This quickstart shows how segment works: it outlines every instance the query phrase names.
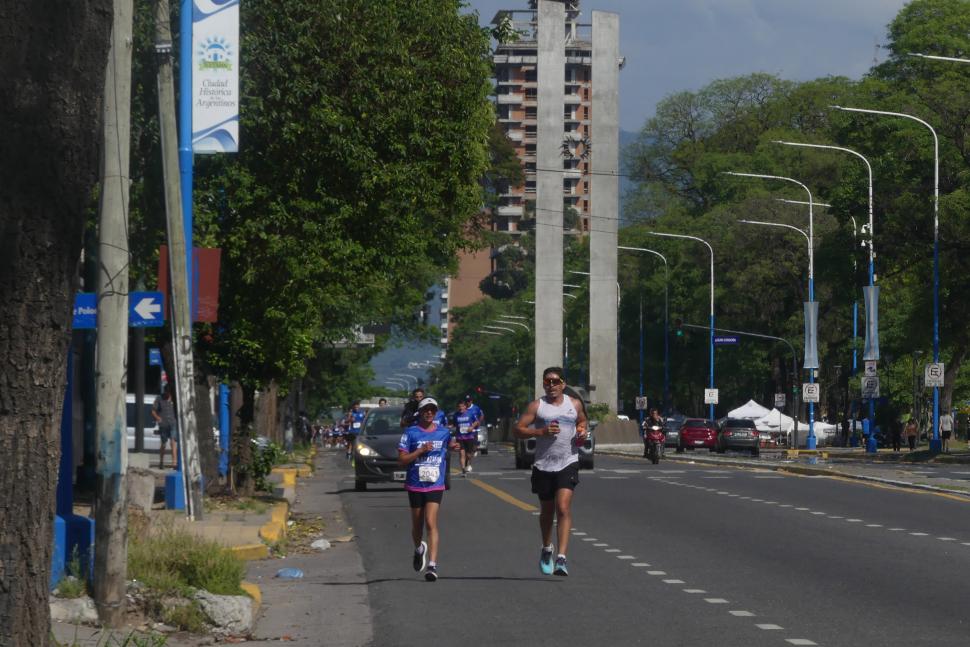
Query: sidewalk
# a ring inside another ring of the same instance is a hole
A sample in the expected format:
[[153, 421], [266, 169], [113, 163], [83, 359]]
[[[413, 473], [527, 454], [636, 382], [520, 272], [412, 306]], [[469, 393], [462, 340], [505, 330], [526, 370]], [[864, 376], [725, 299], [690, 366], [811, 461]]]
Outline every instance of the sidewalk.
[[[900, 487], [946, 493], [970, 497], [970, 451], [964, 449], [954, 450], [949, 454], [931, 454], [925, 451], [895, 453], [881, 448], [876, 454], [867, 454], [860, 448], [834, 448], [822, 448], [814, 452], [799, 450], [797, 457], [789, 457], [787, 450], [762, 449], [759, 457], [717, 455], [706, 451], [696, 451], [679, 454], [669, 447], [664, 459], [669, 461], [783, 471], [813, 476], [833, 476]], [[597, 444], [596, 452], [606, 454], [642, 457], [642, 444]], [[966, 477], [949, 474], [939, 477], [922, 468], [968, 464]]]

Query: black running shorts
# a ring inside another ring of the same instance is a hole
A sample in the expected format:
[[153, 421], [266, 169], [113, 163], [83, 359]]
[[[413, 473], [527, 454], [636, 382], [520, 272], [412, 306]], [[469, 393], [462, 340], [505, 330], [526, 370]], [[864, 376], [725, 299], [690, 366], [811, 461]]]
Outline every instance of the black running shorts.
[[553, 500], [558, 489], [568, 489], [573, 490], [579, 481], [579, 467], [578, 462], [574, 462], [565, 468], [557, 472], [546, 472], [533, 467], [531, 479], [533, 493], [537, 494], [540, 501], [546, 501]]
[[423, 508], [428, 503], [436, 503], [440, 505], [442, 501], [444, 491], [440, 490], [421, 492], [412, 491], [408, 490], [409, 504], [411, 508]]

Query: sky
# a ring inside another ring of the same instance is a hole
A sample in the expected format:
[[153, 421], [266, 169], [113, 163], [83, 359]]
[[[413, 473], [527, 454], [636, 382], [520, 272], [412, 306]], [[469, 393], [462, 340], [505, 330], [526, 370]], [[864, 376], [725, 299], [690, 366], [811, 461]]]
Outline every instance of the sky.
[[[679, 91], [698, 90], [714, 80], [761, 72], [771, 73], [790, 80], [801, 81], [832, 75], [859, 78], [872, 66], [874, 57], [883, 62], [887, 53], [875, 46], [886, 43], [887, 26], [907, 0], [581, 0], [582, 22], [589, 23], [593, 9], [620, 13], [620, 53], [626, 57], [626, 66], [620, 73], [620, 127], [628, 131], [639, 131], [663, 98]], [[528, 0], [467, 0], [469, 12], [477, 9], [482, 25], [488, 25], [499, 9], [527, 9]]]

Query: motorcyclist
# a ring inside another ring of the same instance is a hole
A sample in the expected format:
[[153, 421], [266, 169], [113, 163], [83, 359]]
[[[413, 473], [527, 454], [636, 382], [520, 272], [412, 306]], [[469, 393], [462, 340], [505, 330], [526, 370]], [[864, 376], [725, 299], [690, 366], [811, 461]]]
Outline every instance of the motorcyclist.
[[652, 428], [650, 427], [658, 426], [663, 430], [664, 423], [663, 419], [656, 408], [651, 408], [648, 415], [644, 420], [642, 427], [642, 435], [644, 447], [643, 452], [643, 457], [649, 457], [649, 442], [647, 436], [647, 432]]

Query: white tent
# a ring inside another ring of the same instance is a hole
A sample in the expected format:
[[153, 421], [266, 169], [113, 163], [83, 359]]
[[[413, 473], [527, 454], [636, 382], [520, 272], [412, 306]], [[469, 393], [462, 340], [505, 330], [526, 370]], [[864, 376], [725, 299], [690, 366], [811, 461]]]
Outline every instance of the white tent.
[[[790, 417], [782, 413], [776, 408], [768, 412], [763, 416], [755, 420], [755, 426], [759, 431], [780, 432], [784, 433], [792, 430], [795, 421]], [[799, 429], [802, 426], [800, 422]]]
[[770, 412], [768, 409], [753, 400], [749, 400], [747, 403], [733, 410], [728, 412], [728, 418], [734, 418], [756, 420], [763, 417]]

